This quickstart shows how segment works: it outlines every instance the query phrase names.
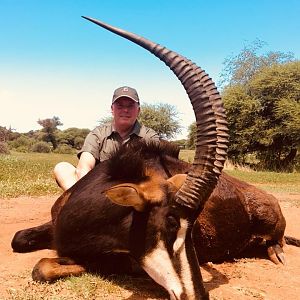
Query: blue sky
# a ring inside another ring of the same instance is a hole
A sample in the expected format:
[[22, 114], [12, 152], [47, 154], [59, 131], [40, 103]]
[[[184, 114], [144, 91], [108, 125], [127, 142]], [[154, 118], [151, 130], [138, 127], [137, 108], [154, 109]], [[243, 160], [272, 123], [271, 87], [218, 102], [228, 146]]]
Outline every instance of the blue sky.
[[110, 114], [110, 106], [113, 89], [123, 85], [135, 86], [143, 103], [169, 103], [176, 106], [183, 129], [178, 138], [186, 137], [188, 127], [194, 120], [193, 113], [182, 86], [169, 69], [156, 58], [137, 46], [81, 18], [82, 15], [93, 17], [113, 25], [136, 33], [163, 45], [187, 57], [206, 70], [216, 83], [218, 82], [225, 58], [239, 53], [243, 46], [259, 39], [267, 43], [263, 50], [270, 51], [294, 52], [296, 58], [300, 59], [300, 1], [294, 0], [281, 1], [275, 0], [181, 1], [173, 0], [147, 1], [85, 0], [0, 0], [0, 126], [12, 127], [20, 133], [42, 128], [36, 123], [38, 119], [51, 118], [57, 115], [65, 125], [61, 129], [72, 127], [93, 129], [101, 118]]

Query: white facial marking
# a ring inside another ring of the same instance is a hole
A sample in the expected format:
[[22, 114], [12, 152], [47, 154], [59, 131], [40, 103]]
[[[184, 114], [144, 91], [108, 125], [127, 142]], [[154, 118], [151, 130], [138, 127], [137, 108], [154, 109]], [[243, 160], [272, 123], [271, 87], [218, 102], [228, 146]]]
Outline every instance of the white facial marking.
[[178, 276], [173, 266], [168, 252], [163, 242], [159, 241], [156, 248], [149, 254], [143, 259], [142, 264], [143, 269], [148, 273], [150, 277], [167, 290], [171, 296], [173, 291], [176, 295], [180, 296], [183, 292], [182, 285]]
[[180, 228], [177, 233], [177, 238], [174, 243], [173, 247], [173, 251], [176, 253], [178, 252], [183, 245], [185, 241], [186, 233], [188, 225], [188, 224], [187, 220], [183, 219], [180, 219]]
[[[150, 275], [152, 279], [165, 288], [169, 293], [171, 299], [179, 299], [183, 292], [184, 291], [187, 295], [189, 300], [195, 299], [195, 293], [191, 270], [187, 258], [185, 244], [185, 239], [188, 226], [188, 222], [184, 219], [180, 219], [180, 227], [177, 234], [177, 237], [173, 245], [173, 257], [171, 258], [167, 250], [163, 241], [159, 240], [156, 248], [143, 259], [142, 264], [143, 269]], [[176, 265], [181, 269], [176, 270], [172, 262], [172, 259], [174, 263], [177, 259]]]
[[176, 240], [173, 247], [175, 254], [179, 256], [179, 258], [181, 266], [181, 271], [180, 275], [184, 285], [185, 291], [188, 296], [188, 299], [194, 299], [195, 297], [194, 285], [192, 279], [191, 269], [187, 258], [186, 251], [186, 246], [185, 242], [186, 234], [188, 226], [188, 221], [184, 219], [180, 219], [180, 228], [178, 231]]

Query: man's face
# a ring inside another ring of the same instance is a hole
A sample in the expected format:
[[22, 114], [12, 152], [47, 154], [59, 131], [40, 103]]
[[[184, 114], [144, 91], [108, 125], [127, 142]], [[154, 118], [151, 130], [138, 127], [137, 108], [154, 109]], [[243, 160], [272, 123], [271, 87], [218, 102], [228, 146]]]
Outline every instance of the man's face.
[[121, 97], [112, 104], [112, 112], [114, 119], [115, 124], [118, 128], [119, 126], [126, 127], [132, 127], [135, 122], [138, 116], [140, 109], [139, 104], [129, 98], [123, 97]]

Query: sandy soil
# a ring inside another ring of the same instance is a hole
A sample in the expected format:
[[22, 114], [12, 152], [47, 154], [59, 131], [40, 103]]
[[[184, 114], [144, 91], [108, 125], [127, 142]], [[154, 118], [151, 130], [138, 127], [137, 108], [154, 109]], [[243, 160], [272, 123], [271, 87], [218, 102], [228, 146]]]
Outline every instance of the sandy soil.
[[[244, 258], [220, 264], [209, 264], [202, 266], [202, 272], [204, 279], [206, 288], [210, 293], [211, 299], [274, 299], [278, 300], [283, 299], [300, 299], [300, 248], [290, 246], [286, 246], [285, 250], [287, 262], [287, 266], [275, 265], [265, 258]], [[8, 291], [14, 289], [19, 289], [31, 282], [29, 272], [38, 260], [43, 257], [51, 257], [55, 256], [55, 252], [49, 250], [45, 250], [23, 254], [13, 253], [10, 246], [11, 239], [16, 231], [38, 225], [49, 220], [50, 214], [50, 209], [56, 198], [57, 197], [39, 197], [35, 198], [21, 197], [20, 198], [5, 200], [0, 198], [0, 218], [1, 222], [0, 231], [0, 299], [8, 299]], [[284, 216], [286, 217], [287, 225], [286, 234], [300, 238], [300, 194], [274, 194], [280, 201]], [[143, 297], [136, 298], [131, 295], [125, 299], [148, 299]], [[294, 206], [297, 201], [298, 207]]]

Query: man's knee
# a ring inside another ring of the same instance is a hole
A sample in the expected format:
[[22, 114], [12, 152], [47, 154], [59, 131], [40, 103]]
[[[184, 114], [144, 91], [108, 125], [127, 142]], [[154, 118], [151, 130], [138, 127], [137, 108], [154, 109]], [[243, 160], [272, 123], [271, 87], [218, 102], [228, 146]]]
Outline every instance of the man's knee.
[[59, 162], [59, 163], [55, 165], [54, 170], [53, 170], [55, 178], [60, 178], [61, 176], [64, 177], [64, 176], [70, 174], [68, 175], [75, 174], [75, 167], [71, 164], [67, 162]]
[[73, 185], [74, 185], [77, 180], [76, 173], [76, 168], [71, 164], [67, 162], [59, 162], [54, 168], [54, 175], [57, 183], [64, 191], [71, 187]]

